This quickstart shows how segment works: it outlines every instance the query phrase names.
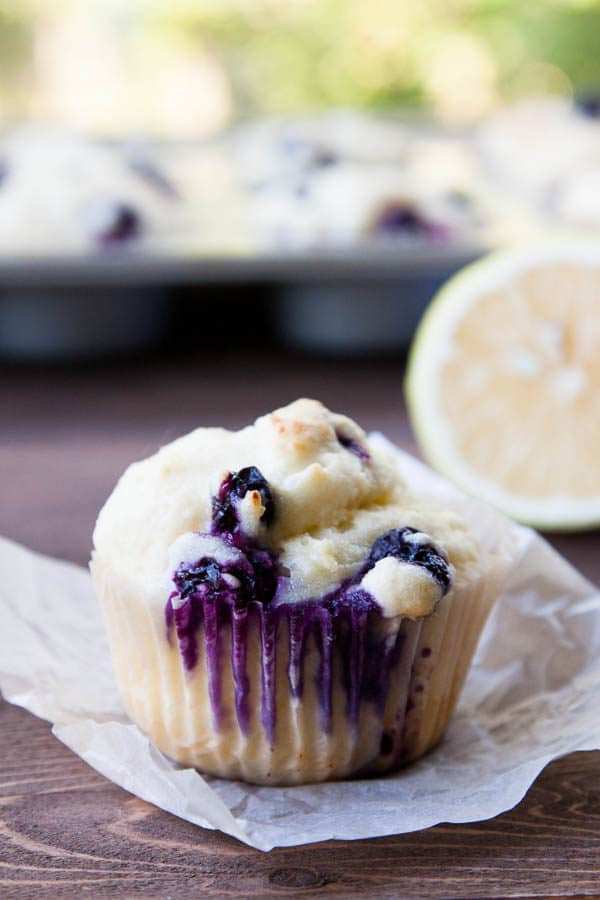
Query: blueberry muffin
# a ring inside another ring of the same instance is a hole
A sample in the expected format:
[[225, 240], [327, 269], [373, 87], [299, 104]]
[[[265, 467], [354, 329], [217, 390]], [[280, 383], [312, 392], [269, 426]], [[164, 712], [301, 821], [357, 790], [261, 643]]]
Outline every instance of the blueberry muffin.
[[201, 427], [127, 469], [100, 514], [95, 531], [92, 573], [105, 616], [117, 680], [127, 713], [167, 756], [206, 773], [263, 784], [296, 784], [390, 771], [420, 756], [439, 741], [454, 706], [494, 595], [494, 581], [465, 525], [454, 513], [424, 506], [412, 497], [400, 476], [394, 455], [373, 444], [354, 422], [311, 400], [299, 400], [237, 432]]
[[99, 253], [143, 248], [155, 241], [170, 239], [181, 230], [183, 222], [183, 206], [172, 183], [149, 152], [132, 146], [127, 152], [122, 147], [98, 142], [70, 131], [38, 126], [24, 126], [0, 139], [0, 255], [31, 255]]
[[555, 191], [560, 189], [563, 180], [582, 168], [600, 152], [600, 98], [591, 95], [574, 99], [556, 96], [528, 97], [500, 111], [481, 127], [476, 139], [483, 166], [490, 180], [497, 183], [501, 189], [512, 191], [545, 210]]

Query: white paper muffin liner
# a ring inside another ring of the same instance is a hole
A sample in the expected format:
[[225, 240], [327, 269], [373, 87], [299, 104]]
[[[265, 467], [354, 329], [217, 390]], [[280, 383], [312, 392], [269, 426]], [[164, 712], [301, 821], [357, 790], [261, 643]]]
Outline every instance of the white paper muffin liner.
[[148, 604], [106, 562], [95, 557], [91, 569], [104, 612], [117, 682], [126, 711], [163, 753], [183, 764], [214, 775], [262, 784], [295, 784], [392, 771], [424, 754], [439, 741], [454, 708], [480, 633], [497, 591], [493, 569], [484, 578], [475, 567], [471, 581], [455, 584], [433, 614], [416, 622], [403, 617], [385, 618], [373, 611], [335, 614], [322, 606], [275, 612], [252, 602], [246, 611], [217, 610], [207, 601], [196, 635], [198, 659], [192, 670], [186, 669], [174, 627], [168, 629], [162, 608]]

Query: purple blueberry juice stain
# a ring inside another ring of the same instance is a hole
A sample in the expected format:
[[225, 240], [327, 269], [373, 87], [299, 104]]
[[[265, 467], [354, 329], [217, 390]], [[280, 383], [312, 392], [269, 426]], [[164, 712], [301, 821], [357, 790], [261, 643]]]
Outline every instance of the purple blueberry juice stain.
[[289, 650], [288, 683], [292, 697], [297, 699], [301, 698], [303, 691], [303, 670], [302, 661], [304, 657], [306, 636], [306, 625], [304, 611], [299, 604], [297, 609], [291, 610], [288, 621], [289, 631]]
[[203, 605], [203, 620], [208, 678], [208, 688], [215, 727], [219, 727], [223, 713], [221, 698], [221, 655], [222, 629], [221, 625], [225, 618], [225, 613], [230, 611], [225, 604], [218, 603], [218, 597], [208, 595]]
[[[227, 475], [212, 502], [212, 534], [239, 551], [235, 560], [224, 563], [208, 557], [178, 566], [173, 576], [174, 589], [165, 606], [165, 620], [169, 637], [174, 629], [185, 669], [191, 672], [197, 665], [201, 648], [205, 654], [214, 726], [218, 728], [223, 721], [221, 667], [224, 632], [229, 629], [231, 637], [231, 659], [237, 720], [243, 733], [248, 733], [250, 725], [249, 700], [250, 686], [247, 671], [248, 642], [251, 631], [256, 633], [261, 647], [261, 719], [267, 738], [274, 743], [276, 723], [276, 668], [279, 630], [287, 628], [289, 647], [287, 675], [291, 696], [301, 700], [304, 690], [304, 666], [309, 638], [313, 639], [320, 657], [315, 680], [323, 731], [331, 730], [334, 658], [338, 660], [342, 686], [346, 696], [346, 713], [353, 726], [358, 724], [362, 702], [369, 702], [381, 716], [385, 706], [391, 672], [397, 667], [410, 671], [416, 647], [416, 637], [407, 640], [404, 627], [391, 640], [382, 624], [382, 611], [372, 596], [359, 586], [362, 578], [381, 559], [389, 556], [424, 567], [435, 578], [444, 594], [450, 587], [450, 568], [434, 545], [411, 542], [412, 528], [394, 529], [377, 538], [362, 568], [327, 595], [298, 602], [276, 602], [290, 575], [281, 568], [276, 554], [259, 546], [256, 540], [243, 533], [237, 513], [237, 503], [250, 489], [259, 491], [264, 509], [262, 520], [267, 529], [277, 515], [271, 488], [258, 469], [252, 466]], [[428, 656], [431, 649], [423, 647], [422, 656]]]
[[342, 672], [347, 698], [347, 713], [351, 723], [357, 725], [359, 718], [361, 695], [361, 690], [363, 683], [365, 647], [365, 636], [367, 625], [368, 609], [348, 608], [346, 616], [346, 622], [339, 623], [344, 630], [339, 644], [349, 652], [342, 654]]
[[174, 627], [178, 638], [179, 648], [185, 667], [189, 671], [193, 670], [198, 660], [198, 643], [195, 636], [203, 623], [203, 609], [202, 605], [189, 598], [177, 607], [173, 607], [173, 599], [178, 595], [174, 592], [169, 599], [166, 612], [166, 623], [172, 622], [170, 628]]
[[231, 663], [234, 680], [236, 713], [238, 722], [243, 733], [248, 733], [250, 719], [248, 703], [250, 688], [250, 684], [247, 672], [248, 620], [248, 608], [233, 608], [231, 612], [231, 630], [232, 635], [231, 648]]
[[316, 676], [316, 684], [319, 700], [322, 730], [326, 733], [330, 732], [332, 720], [332, 654], [334, 639], [334, 622], [327, 608], [316, 605], [317, 626], [315, 630], [320, 658], [319, 666]]
[[258, 615], [260, 624], [261, 656], [262, 663], [261, 670], [261, 703], [262, 713], [261, 718], [265, 732], [269, 740], [273, 745], [275, 735], [276, 713], [276, 682], [275, 678], [276, 670], [277, 634], [279, 619], [275, 610], [264, 605], [259, 605]]

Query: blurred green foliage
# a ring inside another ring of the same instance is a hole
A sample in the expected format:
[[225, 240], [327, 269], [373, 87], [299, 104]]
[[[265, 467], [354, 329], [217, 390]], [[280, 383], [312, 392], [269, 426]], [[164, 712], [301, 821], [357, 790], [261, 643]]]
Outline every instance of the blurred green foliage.
[[475, 41], [492, 68], [498, 95], [505, 98], [532, 90], [554, 89], [571, 83], [575, 89], [600, 85], [600, 2], [581, 0], [422, 0], [416, 3], [397, 0], [231, 0], [195, 3], [176, 0], [169, 4], [149, 4], [147, 11], [155, 26], [187, 34], [190, 39], [208, 44], [224, 61], [241, 108], [248, 112], [343, 105], [386, 107], [426, 104], [431, 100], [427, 73], [446, 37], [458, 33]]
[[[138, 109], [137, 123], [166, 121], [164, 110], [152, 119], [153, 104], [159, 109], [153, 82], [182, 59], [202, 59], [224, 86], [223, 115], [214, 114], [215, 120], [271, 112], [310, 110], [333, 106], [388, 108], [403, 106], [423, 107], [465, 121], [494, 108], [500, 101], [530, 92], [559, 92], [600, 87], [600, 0], [329, 0], [51, 0], [0, 0], [0, 111], [28, 103], [27, 98], [43, 94], [43, 101], [31, 109], [56, 111], [47, 95], [55, 79], [48, 53], [39, 53], [62, 29], [69, 35], [80, 34], [93, 43], [95, 29], [108, 40], [117, 60], [112, 91], [126, 106], [134, 95], [147, 110], [146, 120]], [[97, 56], [84, 50], [82, 58], [97, 66]], [[93, 79], [93, 73], [82, 73], [82, 88]], [[121, 90], [125, 78], [140, 89]], [[197, 91], [210, 91], [209, 81]]]

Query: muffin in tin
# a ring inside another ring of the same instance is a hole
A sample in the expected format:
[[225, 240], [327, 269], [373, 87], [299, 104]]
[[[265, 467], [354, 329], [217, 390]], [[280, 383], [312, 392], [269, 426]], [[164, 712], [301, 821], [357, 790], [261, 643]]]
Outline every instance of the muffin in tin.
[[64, 129], [31, 125], [20, 127], [0, 139], [0, 255], [73, 255], [149, 248], [157, 241], [172, 241], [186, 222], [183, 203], [157, 155], [142, 147], [131, 147], [99, 141]]
[[463, 522], [454, 513], [424, 506], [415, 499], [401, 479], [394, 454], [371, 442], [355, 423], [311, 400], [299, 400], [238, 431], [201, 427], [127, 469], [100, 514], [95, 531], [91, 568], [106, 620], [117, 681], [127, 713], [167, 756], [205, 773], [262, 784], [296, 784], [387, 772], [418, 758], [439, 741], [454, 706], [495, 592], [495, 579]]

